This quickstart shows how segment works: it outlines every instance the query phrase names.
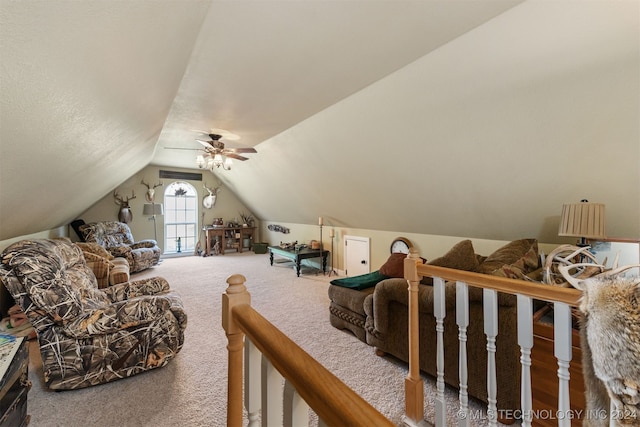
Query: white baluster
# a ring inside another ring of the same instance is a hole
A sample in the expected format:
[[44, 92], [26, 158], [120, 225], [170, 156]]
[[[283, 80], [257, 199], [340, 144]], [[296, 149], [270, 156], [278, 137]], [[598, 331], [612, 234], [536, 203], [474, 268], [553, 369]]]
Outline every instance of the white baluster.
[[262, 424], [264, 427], [282, 425], [283, 421], [283, 405], [282, 407], [283, 385], [284, 381], [282, 376], [266, 357], [263, 356], [262, 361]]
[[498, 313], [497, 292], [490, 289], [483, 289], [483, 296], [484, 332], [487, 337], [487, 382], [488, 404], [488, 410], [489, 426], [497, 426], [497, 388], [496, 365], [496, 337], [498, 333]]
[[531, 349], [533, 346], [533, 319], [532, 298], [517, 294], [518, 321], [518, 343], [521, 348], [521, 363], [522, 367], [521, 378], [521, 398], [522, 420], [522, 426], [527, 427], [531, 427], [532, 411], [531, 380], [530, 366], [531, 368]]
[[289, 381], [285, 381], [284, 390], [284, 415], [283, 426], [288, 427], [305, 426], [309, 425], [309, 406], [300, 396], [294, 387]]
[[460, 405], [458, 423], [459, 427], [465, 427], [469, 425], [468, 388], [467, 353], [467, 328], [469, 324], [469, 312], [468, 289], [468, 284], [457, 280], [456, 285], [456, 321], [459, 331], [459, 399]]
[[558, 427], [571, 427], [570, 408], [569, 383], [570, 378], [569, 367], [572, 358], [572, 330], [571, 307], [564, 303], [554, 302], [554, 354], [558, 361], [558, 376], [559, 380], [558, 399]]
[[615, 419], [613, 415], [616, 414], [617, 409], [618, 409], [613, 399], [610, 399], [610, 404], [608, 416], [609, 418], [609, 427], [618, 427], [617, 420]]
[[434, 315], [436, 319], [437, 349], [437, 355], [436, 359], [437, 363], [437, 389], [435, 407], [435, 424], [437, 427], [446, 426], [446, 403], [444, 393], [445, 389], [444, 376], [444, 319], [446, 314], [445, 299], [445, 284], [443, 279], [434, 277], [433, 283], [434, 293]]
[[248, 427], [259, 427], [259, 413], [261, 406], [261, 353], [255, 346], [250, 339], [245, 337], [245, 360], [244, 364], [245, 372], [244, 381], [245, 407], [247, 411], [249, 420]]

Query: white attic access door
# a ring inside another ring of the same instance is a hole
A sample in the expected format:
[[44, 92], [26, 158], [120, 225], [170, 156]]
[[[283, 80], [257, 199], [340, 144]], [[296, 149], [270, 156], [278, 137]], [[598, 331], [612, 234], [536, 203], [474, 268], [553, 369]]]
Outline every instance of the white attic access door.
[[344, 255], [345, 275], [351, 277], [365, 274], [370, 272], [370, 238], [366, 237], [352, 236], [344, 235]]

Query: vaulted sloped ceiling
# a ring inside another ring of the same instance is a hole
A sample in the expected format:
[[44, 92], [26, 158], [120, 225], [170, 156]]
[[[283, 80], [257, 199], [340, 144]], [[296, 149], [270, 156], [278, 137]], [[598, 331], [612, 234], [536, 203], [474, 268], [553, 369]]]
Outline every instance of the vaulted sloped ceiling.
[[534, 236], [544, 242], [556, 242], [561, 204], [574, 203], [584, 198], [606, 204], [608, 236], [640, 238], [640, 2], [546, 2], [528, 1], [507, 11], [370, 86], [257, 146], [260, 153], [246, 170], [224, 174], [238, 195], [247, 195], [261, 217], [288, 222], [314, 223], [321, 214], [334, 225], [356, 228], [505, 240]]
[[0, 218], [2, 239], [54, 228], [67, 223], [126, 179], [149, 163], [160, 133], [179, 87], [210, 3], [193, 1], [188, 3], [172, 1], [149, 2], [1, 1], [0, 6], [1, 71], [0, 138]]
[[[322, 214], [334, 224], [362, 228], [503, 239], [552, 236], [561, 203], [585, 197], [606, 203], [614, 234], [640, 238], [640, 163], [638, 87], [639, 3], [626, 1], [560, 2], [475, 0], [471, 1], [235, 1], [57, 1], [0, 2], [0, 241], [66, 224], [147, 164], [193, 168], [196, 152], [169, 148], [197, 148], [195, 129], [224, 128], [241, 135], [240, 144], [257, 147], [250, 160], [217, 175], [260, 219], [311, 224]], [[413, 200], [417, 191], [425, 197]]]

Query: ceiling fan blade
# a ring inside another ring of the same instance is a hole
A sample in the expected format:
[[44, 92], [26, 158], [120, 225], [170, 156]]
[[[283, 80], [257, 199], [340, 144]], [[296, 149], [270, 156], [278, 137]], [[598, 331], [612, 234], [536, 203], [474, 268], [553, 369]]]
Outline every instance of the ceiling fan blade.
[[202, 149], [198, 148], [193, 148], [175, 147], [162, 147], [165, 149], [185, 150], [199, 151], [203, 151]]
[[196, 139], [196, 141], [203, 145], [206, 148], [212, 148], [212, 141], [206, 141], [198, 139]]
[[254, 148], [249, 147], [247, 148], [229, 148], [225, 149], [229, 152], [234, 153], [257, 153], [256, 149]]
[[237, 154], [226, 151], [221, 154], [223, 154], [227, 157], [242, 161], [248, 160], [248, 158], [246, 157], [241, 156]]

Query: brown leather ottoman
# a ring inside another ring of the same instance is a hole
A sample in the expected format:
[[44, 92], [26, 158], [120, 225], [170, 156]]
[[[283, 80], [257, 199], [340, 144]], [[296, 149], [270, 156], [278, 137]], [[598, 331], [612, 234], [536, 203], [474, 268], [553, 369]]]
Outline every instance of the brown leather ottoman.
[[351, 331], [357, 338], [366, 343], [365, 323], [366, 317], [364, 310], [364, 301], [366, 297], [374, 292], [375, 287], [371, 287], [363, 290], [357, 290], [329, 284], [328, 295], [331, 301], [329, 310], [330, 312], [330, 321], [331, 325], [339, 329], [343, 329]]

